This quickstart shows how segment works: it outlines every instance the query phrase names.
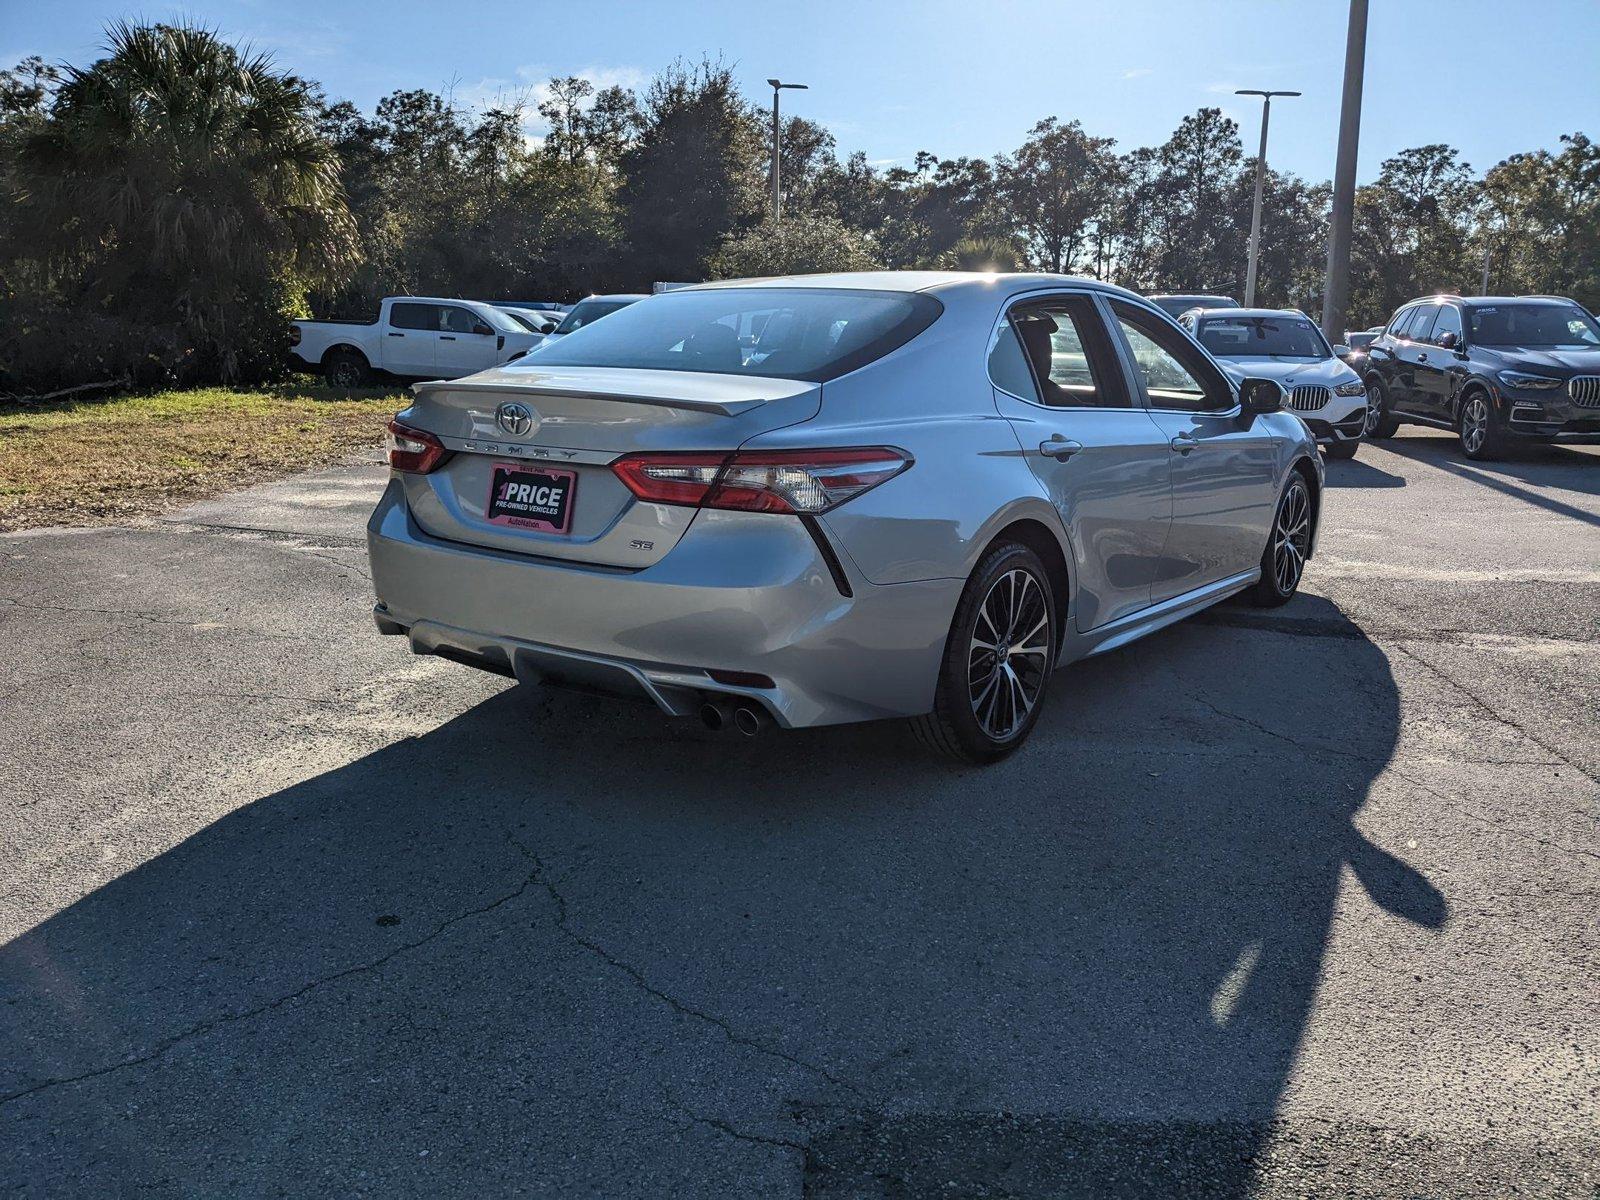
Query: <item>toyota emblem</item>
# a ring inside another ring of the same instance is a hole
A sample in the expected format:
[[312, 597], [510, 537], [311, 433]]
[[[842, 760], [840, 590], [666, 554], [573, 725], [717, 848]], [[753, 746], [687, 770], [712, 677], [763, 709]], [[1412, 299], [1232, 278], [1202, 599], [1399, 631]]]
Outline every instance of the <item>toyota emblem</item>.
[[499, 405], [495, 414], [496, 425], [507, 435], [520, 436], [527, 434], [533, 429], [535, 417], [529, 407], [519, 402], [506, 402]]

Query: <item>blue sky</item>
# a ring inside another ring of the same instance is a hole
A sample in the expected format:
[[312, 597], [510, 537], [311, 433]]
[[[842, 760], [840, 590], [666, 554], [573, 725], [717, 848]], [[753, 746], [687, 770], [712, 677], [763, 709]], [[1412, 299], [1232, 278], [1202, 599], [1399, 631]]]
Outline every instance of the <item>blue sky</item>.
[[[752, 97], [766, 101], [769, 75], [809, 83], [811, 91], [785, 94], [785, 108], [832, 128], [843, 152], [862, 150], [875, 162], [906, 161], [918, 150], [987, 157], [1018, 145], [1031, 124], [1048, 115], [1081, 119], [1090, 133], [1117, 138], [1120, 149], [1163, 141], [1184, 114], [1215, 104], [1240, 120], [1247, 148], [1258, 135], [1258, 105], [1232, 95], [1234, 87], [1296, 88], [1305, 97], [1275, 102], [1269, 160], [1315, 180], [1332, 175], [1346, 17], [1344, 0], [893, 0], [522, 0], [352, 2], [348, 0], [147, 0], [125, 7], [111, 0], [0, 0], [0, 56], [8, 66], [28, 53], [78, 63], [93, 59], [108, 20], [190, 18], [273, 52], [280, 61], [369, 110], [379, 97], [401, 87], [451, 88], [468, 105], [533, 88], [552, 74], [583, 74], [603, 83], [641, 84], [676, 56], [720, 55], [734, 65]], [[1580, 0], [1371, 0], [1360, 176], [1370, 180], [1383, 158], [1405, 147], [1437, 141], [1452, 143], [1480, 171], [1516, 150], [1556, 146], [1562, 132], [1600, 132], [1600, 1]]]

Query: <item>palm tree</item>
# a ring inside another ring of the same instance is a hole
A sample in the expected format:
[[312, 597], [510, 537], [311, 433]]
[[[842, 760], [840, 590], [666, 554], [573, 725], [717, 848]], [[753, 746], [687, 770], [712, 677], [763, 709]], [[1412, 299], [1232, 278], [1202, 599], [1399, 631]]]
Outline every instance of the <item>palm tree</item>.
[[109, 27], [107, 56], [86, 69], [68, 68], [47, 120], [21, 147], [26, 191], [23, 216], [63, 295], [107, 312], [174, 322], [187, 332], [197, 353], [225, 377], [235, 377], [256, 351], [250, 340], [287, 314], [308, 284], [331, 283], [347, 272], [355, 255], [355, 235], [333, 148], [317, 131], [318, 96], [307, 82], [277, 70], [269, 57], [233, 47], [203, 27], [121, 24]]

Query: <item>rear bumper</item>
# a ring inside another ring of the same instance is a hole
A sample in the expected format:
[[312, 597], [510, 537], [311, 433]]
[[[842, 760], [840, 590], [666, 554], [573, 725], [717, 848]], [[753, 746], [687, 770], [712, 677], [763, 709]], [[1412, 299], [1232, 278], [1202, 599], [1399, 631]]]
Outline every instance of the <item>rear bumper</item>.
[[[914, 715], [931, 710], [941, 655], [963, 581], [940, 580], [877, 586], [845, 565], [852, 596], [843, 595], [812, 536], [797, 519], [764, 514], [702, 511], [671, 552], [651, 567], [637, 571], [579, 566], [436, 539], [420, 529], [407, 509], [400, 486], [392, 481], [367, 525], [379, 630], [407, 636], [415, 652], [438, 654], [528, 681], [554, 681], [649, 699], [671, 715], [691, 714], [709, 693], [748, 697], [763, 705], [781, 726], [796, 727]], [[773, 679], [773, 688], [738, 687], [712, 680], [708, 670], [755, 672]]]

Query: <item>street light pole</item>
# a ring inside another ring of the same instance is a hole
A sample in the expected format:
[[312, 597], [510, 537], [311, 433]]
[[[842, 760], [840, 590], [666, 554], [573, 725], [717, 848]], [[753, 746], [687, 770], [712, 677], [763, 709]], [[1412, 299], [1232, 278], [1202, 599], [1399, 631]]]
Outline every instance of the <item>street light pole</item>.
[[1350, 0], [1338, 149], [1331, 208], [1331, 225], [1321, 328], [1329, 340], [1336, 343], [1343, 340], [1347, 317], [1350, 254], [1368, 10], [1368, 0]]
[[1275, 96], [1298, 97], [1301, 92], [1246, 89], [1235, 90], [1236, 95], [1262, 96], [1263, 103], [1260, 142], [1256, 167], [1254, 197], [1244, 304], [1248, 308], [1254, 306], [1259, 254], [1267, 144], [1271, 98]]
[[781, 222], [780, 157], [781, 132], [779, 102], [779, 92], [784, 89], [808, 90], [808, 84], [784, 83], [774, 77], [766, 81], [773, 89], [772, 114], [771, 184], [773, 220], [775, 224]]

